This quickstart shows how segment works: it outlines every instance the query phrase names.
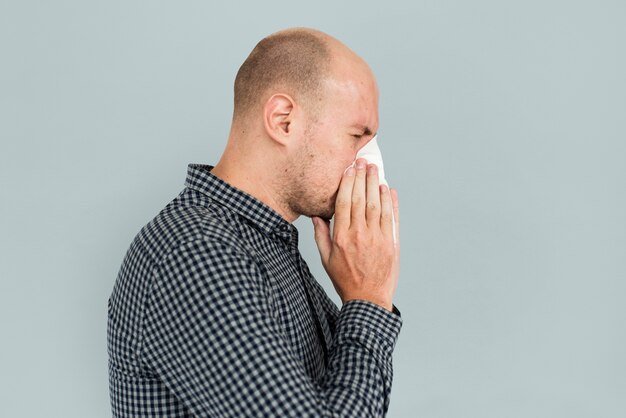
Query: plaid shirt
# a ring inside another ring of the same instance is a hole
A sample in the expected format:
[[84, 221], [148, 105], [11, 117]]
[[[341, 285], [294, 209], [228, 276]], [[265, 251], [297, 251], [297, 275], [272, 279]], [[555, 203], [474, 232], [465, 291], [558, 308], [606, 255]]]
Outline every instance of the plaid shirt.
[[339, 310], [312, 276], [298, 249], [298, 230], [265, 204], [210, 174], [211, 166], [190, 164], [184, 190], [137, 234], [124, 259], [108, 305], [108, 344], [110, 393], [113, 415], [121, 417], [383, 417], [388, 409], [392, 378], [392, 353], [402, 322], [396, 307], [393, 313], [370, 302], [359, 300], [348, 301]]

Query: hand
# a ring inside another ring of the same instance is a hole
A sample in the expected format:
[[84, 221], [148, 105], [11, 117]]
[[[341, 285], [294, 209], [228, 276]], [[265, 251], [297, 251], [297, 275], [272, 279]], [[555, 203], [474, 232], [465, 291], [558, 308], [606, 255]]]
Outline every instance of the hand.
[[[329, 223], [318, 217], [313, 217], [316, 244], [320, 253], [322, 263], [342, 301], [346, 302], [355, 299], [368, 300], [392, 311], [392, 300], [398, 283], [400, 246], [399, 231], [399, 211], [397, 191], [384, 185], [379, 185], [377, 167], [372, 164], [367, 165], [365, 159], [357, 159], [355, 168], [351, 167], [344, 173], [338, 192], [335, 207], [335, 220], [331, 239]], [[396, 241], [394, 245], [393, 233], [394, 227], [396, 232]]]

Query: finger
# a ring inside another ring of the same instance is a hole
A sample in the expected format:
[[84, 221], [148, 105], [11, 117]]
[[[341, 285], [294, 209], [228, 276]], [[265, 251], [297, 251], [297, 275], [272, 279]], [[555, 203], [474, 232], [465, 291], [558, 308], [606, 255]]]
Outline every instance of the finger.
[[399, 250], [400, 236], [400, 222], [399, 203], [399, 199], [398, 194], [396, 189], [391, 189], [391, 193], [393, 208], [393, 213], [394, 225], [396, 237], [396, 246]]
[[380, 226], [383, 234], [389, 241], [393, 240], [393, 230], [394, 226], [393, 221], [393, 203], [391, 194], [389, 189], [387, 185], [383, 184], [379, 186], [380, 190], [381, 209], [380, 222]]
[[355, 171], [354, 167], [349, 167], [344, 173], [338, 190], [335, 204], [334, 225], [333, 235], [335, 235], [338, 230], [346, 230], [350, 227], [352, 191], [355, 179]]
[[350, 226], [357, 225], [365, 226], [365, 204], [366, 194], [365, 190], [366, 186], [366, 160], [359, 158], [356, 162], [356, 172], [351, 200], [352, 205], [351, 212], [351, 221]]
[[381, 208], [379, 188], [378, 167], [374, 164], [370, 164], [367, 166], [366, 189], [366, 220], [368, 226], [375, 225], [380, 225], [380, 216]]
[[332, 242], [330, 236], [330, 231], [329, 224], [321, 218], [317, 217], [311, 217], [314, 225], [314, 236], [323, 265], [326, 266], [329, 258], [332, 245]]

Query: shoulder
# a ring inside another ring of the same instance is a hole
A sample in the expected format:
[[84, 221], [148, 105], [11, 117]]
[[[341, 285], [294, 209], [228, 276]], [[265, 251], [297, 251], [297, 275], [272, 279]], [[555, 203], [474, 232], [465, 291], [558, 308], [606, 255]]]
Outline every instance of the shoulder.
[[209, 197], [189, 189], [185, 189], [150, 221], [141, 229], [136, 238], [146, 250], [155, 264], [159, 264], [173, 252], [181, 252], [201, 247], [207, 251], [213, 249], [224, 254], [252, 255], [253, 251], [242, 237], [241, 228], [241, 223], [236, 214], [220, 205], [213, 203]]

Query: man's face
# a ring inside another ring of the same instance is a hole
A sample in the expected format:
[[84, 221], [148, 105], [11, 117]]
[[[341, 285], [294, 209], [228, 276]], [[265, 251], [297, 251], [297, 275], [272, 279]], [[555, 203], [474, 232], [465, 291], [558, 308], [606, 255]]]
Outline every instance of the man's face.
[[307, 216], [318, 216], [329, 220], [334, 215], [336, 195], [344, 171], [354, 160], [358, 151], [375, 135], [378, 129], [378, 91], [375, 81], [369, 70], [346, 77], [328, 79], [325, 99], [314, 120], [309, 121], [302, 147], [299, 154], [298, 166], [294, 171], [295, 177], [292, 186], [290, 201], [295, 212]]

